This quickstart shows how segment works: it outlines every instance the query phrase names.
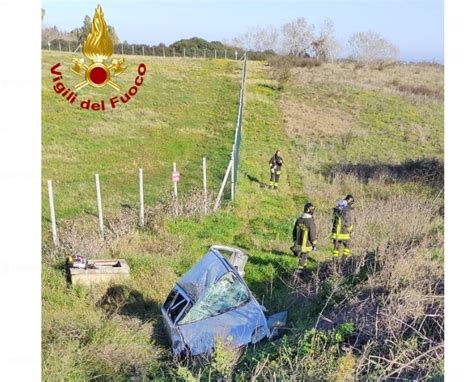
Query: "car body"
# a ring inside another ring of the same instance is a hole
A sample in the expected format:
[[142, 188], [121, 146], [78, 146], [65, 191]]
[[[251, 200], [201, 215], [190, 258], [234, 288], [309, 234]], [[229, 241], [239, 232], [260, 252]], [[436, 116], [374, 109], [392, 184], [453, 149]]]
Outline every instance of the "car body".
[[[255, 299], [242, 277], [243, 271], [247, 258], [243, 251], [237, 248], [220, 246], [212, 246], [209, 250], [174, 286], [161, 309], [164, 326], [171, 344], [173, 355], [190, 355], [211, 354], [216, 338], [220, 338], [234, 347], [238, 347], [257, 342], [270, 336], [270, 330], [261, 305]], [[233, 254], [229, 261], [223, 255], [225, 251]]]

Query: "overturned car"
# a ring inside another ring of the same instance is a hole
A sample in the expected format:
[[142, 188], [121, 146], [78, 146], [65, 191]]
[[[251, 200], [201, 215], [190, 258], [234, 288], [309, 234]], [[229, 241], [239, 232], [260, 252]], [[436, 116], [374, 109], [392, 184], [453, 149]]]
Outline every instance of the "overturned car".
[[[228, 341], [234, 348], [256, 343], [275, 334], [278, 327], [284, 325], [286, 318], [286, 312], [276, 314], [267, 320], [262, 308], [250, 291], [243, 279], [244, 269], [248, 256], [238, 248], [222, 246], [212, 246], [209, 250], [174, 286], [161, 309], [164, 326], [170, 341], [174, 355], [198, 355], [211, 353], [216, 339], [221, 338]], [[223, 253], [231, 254], [230, 259], [225, 258]]]

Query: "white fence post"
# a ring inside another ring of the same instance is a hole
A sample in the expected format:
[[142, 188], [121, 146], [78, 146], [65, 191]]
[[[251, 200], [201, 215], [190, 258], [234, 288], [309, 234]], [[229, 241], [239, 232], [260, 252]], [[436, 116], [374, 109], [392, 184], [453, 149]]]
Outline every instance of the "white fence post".
[[183, 48], [183, 57], [186, 57], [186, 48]]
[[215, 55], [214, 53], [215, 58], [214, 56], [215, 60], [217, 57], [217, 51], [215, 48]]
[[235, 145], [234, 143], [232, 147], [231, 160], [232, 164], [231, 181], [231, 200], [234, 201], [235, 197], [235, 154]]
[[143, 57], [145, 54], [144, 50], [144, 46], [142, 46], [142, 53]]
[[207, 213], [207, 174], [206, 157], [203, 157], [203, 186], [204, 204], [204, 213]]
[[134, 47], [132, 44], [132, 55], [134, 55]]
[[139, 184], [140, 204], [139, 220], [139, 224], [142, 228], [144, 225], [144, 187], [143, 170], [141, 167], [139, 170]]
[[100, 185], [99, 174], [95, 174], [96, 191], [97, 195], [98, 214], [99, 216], [99, 234], [101, 239], [105, 238], [104, 237], [104, 227], [103, 216], [102, 205], [101, 196]]
[[163, 57], [166, 57], [165, 50], [164, 46], [162, 49], [163, 53]]
[[[178, 189], [177, 182], [175, 181], [173, 181], [174, 187], [175, 209], [175, 213], [177, 217], [179, 213], [178, 196]], [[177, 172], [177, 167], [175, 162], [173, 162], [173, 172]]]
[[224, 188], [228, 178], [230, 172], [232, 168], [232, 159], [229, 163], [222, 183], [214, 206], [214, 211], [216, 211], [218, 209], [222, 195], [223, 195]]
[[47, 183], [49, 199], [50, 210], [51, 222], [51, 226], [52, 232], [53, 242], [56, 247], [58, 247], [59, 243], [57, 233], [56, 221], [54, 203], [53, 190], [52, 185], [52, 181], [48, 179]]
[[121, 46], [121, 54], [124, 55], [123, 43]]

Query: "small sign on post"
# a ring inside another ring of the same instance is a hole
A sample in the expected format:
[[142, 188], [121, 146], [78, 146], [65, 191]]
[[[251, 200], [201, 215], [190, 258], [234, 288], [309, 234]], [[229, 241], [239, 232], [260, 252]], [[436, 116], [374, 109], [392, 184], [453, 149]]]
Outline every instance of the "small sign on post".
[[96, 174], [95, 177], [96, 188], [97, 198], [98, 211], [99, 219], [99, 235], [102, 240], [104, 237], [104, 229], [103, 214], [102, 207], [101, 194], [100, 185], [99, 174]]
[[174, 187], [175, 208], [175, 211], [176, 217], [179, 213], [178, 200], [178, 189], [177, 185], [180, 180], [180, 174], [178, 170], [177, 169], [176, 163], [174, 161], [173, 165], [172, 180]]
[[58, 247], [59, 243], [57, 233], [56, 221], [53, 194], [52, 181], [48, 179], [47, 183], [49, 199], [50, 208], [51, 224], [53, 242], [56, 247]]

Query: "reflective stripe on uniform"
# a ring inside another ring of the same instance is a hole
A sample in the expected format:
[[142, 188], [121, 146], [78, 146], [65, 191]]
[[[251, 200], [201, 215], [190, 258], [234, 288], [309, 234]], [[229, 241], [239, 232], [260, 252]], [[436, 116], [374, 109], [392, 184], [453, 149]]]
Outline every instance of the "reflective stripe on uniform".
[[335, 240], [341, 241], [350, 240], [350, 234], [339, 233], [332, 233], [331, 236], [332, 239]]

